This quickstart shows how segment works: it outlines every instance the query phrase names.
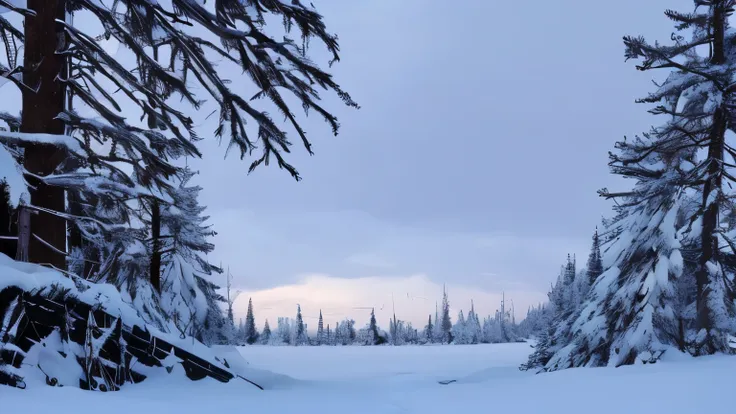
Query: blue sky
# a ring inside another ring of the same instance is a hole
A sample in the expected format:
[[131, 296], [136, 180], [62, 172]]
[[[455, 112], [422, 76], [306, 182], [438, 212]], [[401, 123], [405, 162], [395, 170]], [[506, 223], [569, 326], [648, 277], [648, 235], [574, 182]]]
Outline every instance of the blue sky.
[[[314, 2], [342, 43], [342, 60], [331, 69], [340, 84], [363, 106], [357, 111], [341, 106], [333, 96], [325, 102], [341, 120], [341, 136], [332, 137], [328, 126], [314, 116], [304, 120], [317, 155], [310, 157], [297, 147], [290, 158], [305, 179], [298, 183], [274, 167], [246, 174], [248, 163], [231, 156], [223, 161], [224, 148], [209, 140], [205, 147], [205, 158], [193, 164], [202, 171], [203, 198], [218, 235], [212, 260], [228, 265], [244, 298], [252, 295], [259, 319], [291, 316], [300, 302], [309, 318], [326, 308], [336, 320], [350, 315], [361, 324], [368, 318], [354, 307], [379, 307], [393, 298], [401, 317], [423, 325], [446, 283], [454, 310], [467, 309], [472, 298], [482, 314], [496, 310], [502, 290], [514, 299], [518, 315], [542, 299], [569, 251], [585, 262], [593, 229], [611, 208], [595, 194], [600, 187], [625, 188], [628, 184], [608, 175], [607, 154], [616, 140], [645, 131], [655, 120], [634, 100], [650, 91], [652, 78], [624, 61], [622, 35], [641, 34], [652, 40], [667, 40], [673, 28], [662, 12], [667, 8], [691, 10], [691, 0], [622, 0], [607, 3], [578, 0], [508, 2], [464, 0], [454, 8], [439, 0], [323, 0]], [[315, 43], [311, 52], [317, 61], [326, 63], [325, 50]], [[379, 321], [388, 324], [388, 309], [378, 311]], [[248, 299], [237, 302], [237, 311], [244, 311]]]

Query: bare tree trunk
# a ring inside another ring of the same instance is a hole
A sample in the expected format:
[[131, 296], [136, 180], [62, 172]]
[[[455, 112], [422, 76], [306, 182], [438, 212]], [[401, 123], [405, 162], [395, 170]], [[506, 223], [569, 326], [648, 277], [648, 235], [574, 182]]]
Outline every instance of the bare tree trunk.
[[[64, 75], [65, 67], [65, 58], [56, 54], [57, 48], [61, 47], [63, 36], [54, 20], [58, 19], [65, 20], [65, 0], [28, 0], [27, 8], [35, 12], [37, 16], [26, 18], [25, 29], [24, 64], [26, 71], [24, 75], [24, 82], [29, 85], [38, 87], [37, 92], [24, 91], [23, 98], [21, 132], [28, 133], [40, 133], [61, 134], [65, 132], [64, 123], [54, 118], [65, 109], [65, 90], [63, 84], [57, 80], [57, 76]], [[51, 175], [66, 157], [65, 151], [55, 146], [34, 144], [26, 146], [24, 154], [24, 167], [31, 173], [41, 176]], [[31, 217], [30, 232], [61, 252], [66, 252], [66, 224], [64, 219], [44, 211]], [[63, 188], [49, 186], [29, 175], [25, 175], [30, 185], [31, 205], [54, 211], [65, 212], [65, 193]], [[30, 262], [46, 264], [65, 269], [66, 265], [65, 257], [31, 236], [29, 242], [28, 258]]]
[[161, 244], [161, 224], [160, 205], [158, 201], [154, 200], [151, 204], [151, 218], [152, 240], [152, 251], [150, 265], [150, 282], [159, 293], [161, 292], [161, 263], [162, 259]]

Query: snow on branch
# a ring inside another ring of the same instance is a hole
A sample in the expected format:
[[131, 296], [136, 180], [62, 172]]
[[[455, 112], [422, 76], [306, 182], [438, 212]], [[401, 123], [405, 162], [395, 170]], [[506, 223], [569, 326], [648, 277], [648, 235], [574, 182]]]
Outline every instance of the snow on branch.
[[0, 141], [4, 144], [24, 146], [36, 144], [41, 145], [52, 145], [66, 149], [79, 156], [85, 156], [79, 141], [75, 138], [68, 135], [64, 135], [37, 133], [27, 133], [6, 131], [0, 130]]
[[[111, 123], [122, 127], [122, 118], [97, 100], [96, 94], [112, 108], [119, 108], [115, 99], [93, 78], [100, 75], [110, 81], [141, 110], [149, 125], [173, 133], [180, 141], [197, 138], [190, 119], [168, 105], [165, 99], [177, 95], [196, 109], [203, 103], [191, 92], [195, 82], [218, 104], [220, 114], [219, 125], [214, 132], [217, 137], [229, 136], [228, 149], [237, 148], [242, 159], [262, 145], [262, 155], [251, 163], [250, 171], [274, 157], [279, 165], [299, 179], [296, 169], [287, 163], [281, 153], [288, 153], [291, 145], [286, 133], [266, 111], [254, 107], [250, 102], [261, 97], [267, 97], [298, 134], [304, 147], [311, 153], [311, 145], [304, 130], [286, 102], [285, 91], [298, 99], [305, 111], [314, 110], [330, 124], [335, 135], [339, 129], [338, 119], [319, 104], [320, 96], [316, 88], [334, 91], [345, 105], [359, 107], [329, 75], [314, 64], [306, 55], [306, 41], [313, 37], [323, 42], [333, 57], [330, 63], [339, 60], [339, 48], [336, 37], [328, 33], [321, 16], [315, 10], [300, 3], [269, 0], [254, 1], [247, 5], [239, 1], [216, 2], [211, 10], [194, 0], [173, 0], [165, 3], [149, 0], [118, 0], [111, 6], [92, 0], [69, 0], [74, 8], [90, 12], [104, 27], [106, 37], [113, 37], [136, 56], [136, 69], [131, 71], [100, 47], [95, 38], [62, 21], [69, 38], [69, 48], [64, 52], [73, 57], [73, 74], [66, 81], [78, 97]], [[212, 53], [239, 67], [256, 86], [257, 93], [249, 98], [233, 89], [213, 62]], [[299, 29], [305, 44], [301, 47], [287, 37], [278, 42], [263, 32], [266, 14], [282, 17], [288, 33], [294, 25]], [[161, 64], [156, 57], [158, 48], [167, 48], [168, 65]], [[258, 130], [254, 139], [245, 128], [248, 119], [255, 121]], [[223, 45], [219, 46], [201, 36], [215, 36]], [[187, 132], [187, 137], [178, 129], [181, 125]]]

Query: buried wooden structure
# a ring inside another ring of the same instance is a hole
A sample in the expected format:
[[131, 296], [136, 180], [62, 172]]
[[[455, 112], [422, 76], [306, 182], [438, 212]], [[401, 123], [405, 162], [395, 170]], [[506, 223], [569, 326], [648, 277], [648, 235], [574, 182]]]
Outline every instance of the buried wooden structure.
[[[16, 287], [10, 287], [0, 291], [0, 384], [25, 388], [25, 382], [16, 372], [22, 365], [31, 347], [44, 341], [54, 332], [58, 332], [62, 341], [77, 349], [72, 356], [84, 371], [78, 387], [89, 390], [110, 391], [118, 390], [126, 383], [138, 383], [147, 378], [136, 367], [164, 367], [164, 360], [173, 355], [181, 364], [188, 378], [198, 380], [209, 377], [224, 383], [236, 378], [234, 374], [158, 337], [138, 326], [127, 326], [118, 318], [97, 307], [92, 306], [59, 289], [51, 292], [30, 294]], [[59, 384], [58, 379], [44, 372], [47, 384], [54, 386]], [[69, 357], [64, 350], [56, 350], [64, 359]], [[260, 386], [242, 377], [236, 376], [260, 388]]]

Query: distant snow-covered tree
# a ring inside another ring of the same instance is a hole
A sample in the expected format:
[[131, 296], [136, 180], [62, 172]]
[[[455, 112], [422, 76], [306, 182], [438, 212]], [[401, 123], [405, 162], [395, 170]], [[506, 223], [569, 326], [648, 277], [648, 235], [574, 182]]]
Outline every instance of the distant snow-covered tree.
[[275, 334], [271, 336], [271, 343], [278, 345], [288, 345], [292, 343], [292, 330], [289, 318], [279, 317], [277, 321], [277, 328]]
[[434, 326], [432, 322], [432, 318], [431, 313], [428, 318], [428, 322], [424, 329], [423, 333], [424, 339], [427, 343], [433, 343], [434, 341], [435, 334], [435, 330]]
[[597, 227], [596, 227], [591, 248], [586, 267], [587, 269], [587, 285], [591, 287], [603, 272], [603, 266], [600, 241]]
[[271, 337], [272, 335], [269, 323], [267, 319], [266, 319], [262, 332], [259, 338], [261, 344], [266, 344], [270, 343]]
[[335, 334], [335, 338], [336, 344], [345, 345], [350, 345], [354, 343], [357, 337], [357, 333], [355, 327], [355, 321], [351, 319], [347, 318], [340, 322], [336, 325]]
[[297, 311], [294, 329], [295, 329], [295, 335], [294, 339], [293, 344], [297, 346], [309, 344], [309, 340], [305, 324], [304, 324], [300, 305], [297, 305]]
[[452, 330], [452, 324], [450, 314], [450, 307], [447, 293], [446, 288], [443, 288], [443, 296], [441, 312], [442, 312], [441, 319], [438, 325], [440, 325], [440, 342], [445, 343], [450, 343], [453, 341]]
[[452, 329], [453, 343], [458, 344], [468, 344], [469, 337], [467, 334], [467, 328], [465, 319], [462, 309], [458, 313], [458, 317]]
[[525, 318], [521, 322], [519, 325], [519, 333], [522, 338], [537, 338], [542, 334], [543, 330], [547, 329], [549, 324], [549, 316], [548, 307], [540, 303], [538, 306], [529, 308]]
[[244, 328], [244, 337], [245, 343], [250, 345], [256, 343], [259, 338], [259, 334], [255, 323], [255, 319], [252, 301], [252, 298], [249, 298], [249, 300]]
[[320, 309], [319, 315], [317, 332], [316, 343], [318, 345], [322, 345], [326, 344], [327, 341], [325, 335], [323, 321], [322, 311]]
[[375, 316], [375, 312], [372, 308], [371, 313], [368, 327], [367, 327], [370, 334], [370, 345], [379, 345], [383, 344], [387, 342], [386, 338], [379, 330]]
[[466, 321], [466, 326], [467, 342], [471, 344], [477, 344], [481, 342], [482, 334], [482, 330], [479, 318], [475, 310], [473, 301], [471, 299], [471, 308]]

